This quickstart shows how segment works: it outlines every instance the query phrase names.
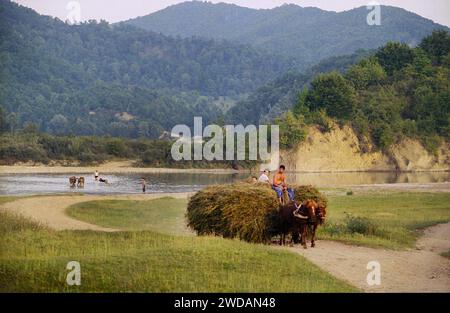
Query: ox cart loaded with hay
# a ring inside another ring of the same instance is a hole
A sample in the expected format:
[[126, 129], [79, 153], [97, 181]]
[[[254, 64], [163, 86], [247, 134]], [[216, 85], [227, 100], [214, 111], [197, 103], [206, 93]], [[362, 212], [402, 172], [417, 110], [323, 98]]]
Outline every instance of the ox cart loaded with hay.
[[296, 199], [284, 205], [280, 205], [276, 195], [272, 189], [263, 184], [256, 184], [238, 183], [240, 184], [210, 186], [192, 196], [188, 204], [187, 213], [188, 225], [200, 235], [215, 235], [227, 238], [237, 238], [254, 243], [270, 243], [274, 237], [279, 237], [279, 244], [285, 244], [287, 234], [293, 243], [301, 243], [306, 249], [306, 236], [311, 235], [311, 247], [315, 246], [315, 235], [317, 227], [323, 223], [326, 215], [327, 199], [315, 188], [311, 186], [293, 186]]

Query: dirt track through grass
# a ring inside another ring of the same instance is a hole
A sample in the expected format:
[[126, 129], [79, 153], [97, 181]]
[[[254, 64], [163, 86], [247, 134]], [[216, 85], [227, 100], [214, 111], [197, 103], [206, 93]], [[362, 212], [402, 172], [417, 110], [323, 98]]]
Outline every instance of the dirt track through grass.
[[120, 230], [113, 228], [103, 227], [78, 220], [68, 216], [65, 212], [66, 208], [77, 203], [89, 201], [108, 200], [146, 200], [169, 196], [176, 198], [187, 198], [188, 193], [176, 193], [172, 194], [125, 195], [111, 196], [96, 196], [85, 195], [63, 196], [45, 196], [25, 198], [3, 204], [1, 208], [9, 212], [23, 215], [52, 229], [57, 230], [83, 230], [106, 231], [110, 232]]
[[[301, 254], [312, 262], [333, 275], [367, 292], [450, 292], [450, 260], [438, 254], [450, 250], [450, 223], [429, 227], [417, 243], [417, 249], [411, 249], [404, 251], [397, 251], [356, 246], [330, 241], [318, 241], [317, 246], [313, 248], [304, 249], [300, 247], [293, 247], [288, 250]], [[371, 261], [376, 261], [380, 263], [381, 275], [381, 285], [368, 286], [366, 278], [368, 273], [367, 264]]]
[[[362, 290], [369, 292], [450, 292], [450, 260], [438, 254], [450, 250], [450, 223], [438, 225], [425, 230], [423, 236], [417, 241], [417, 249], [412, 249], [405, 251], [397, 251], [354, 246], [332, 241], [318, 241], [316, 248], [304, 250], [298, 247], [288, 248], [290, 251], [301, 254], [309, 260], [336, 277], [346, 281]], [[105, 231], [114, 231], [115, 229], [103, 227], [79, 221], [69, 217], [65, 214], [65, 210], [68, 206], [85, 201], [102, 200], [145, 200], [168, 196], [168, 194], [157, 194], [159, 195], [125, 196], [56, 196], [20, 199], [0, 206], [10, 212], [21, 214], [50, 227], [57, 230], [73, 229]], [[369, 271], [366, 267], [369, 261], [378, 261], [381, 266], [381, 286], [369, 286], [366, 281], [366, 277]], [[186, 198], [189, 194], [170, 194], [174, 197]]]

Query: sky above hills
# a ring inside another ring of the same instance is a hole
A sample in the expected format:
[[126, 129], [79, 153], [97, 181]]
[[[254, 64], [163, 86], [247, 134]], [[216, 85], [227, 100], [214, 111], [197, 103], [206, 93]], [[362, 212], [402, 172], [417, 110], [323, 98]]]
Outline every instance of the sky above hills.
[[[152, 13], [171, 5], [183, 2], [183, 0], [127, 0], [126, 2], [119, 0], [79, 0], [75, 1], [69, 0], [13, 0], [27, 7], [32, 8], [41, 14], [50, 15], [65, 20], [76, 10], [79, 14], [81, 21], [92, 19], [103, 19], [112, 23]], [[356, 7], [365, 6], [372, 2], [371, 0], [217, 0], [213, 0], [209, 2], [215, 3], [224, 2], [257, 9], [263, 8], [265, 9], [277, 7], [285, 3], [293, 3], [304, 7], [313, 6], [326, 10], [337, 11], [345, 11]], [[400, 7], [430, 19], [436, 22], [450, 27], [450, 0], [377, 0], [382, 5], [390, 5]]]

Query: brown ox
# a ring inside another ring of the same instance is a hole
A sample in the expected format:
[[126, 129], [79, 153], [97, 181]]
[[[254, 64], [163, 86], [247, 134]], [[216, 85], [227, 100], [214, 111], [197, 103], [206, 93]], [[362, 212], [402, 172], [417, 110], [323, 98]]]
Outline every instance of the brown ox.
[[79, 177], [77, 180], [77, 186], [83, 188], [84, 188], [85, 180], [85, 178], [83, 177]]
[[317, 227], [324, 222], [326, 214], [325, 206], [312, 200], [308, 200], [299, 205], [292, 201], [286, 205], [280, 207], [279, 214], [279, 230], [281, 234], [280, 245], [284, 245], [285, 241], [286, 235], [290, 233], [292, 238], [293, 243], [298, 243], [300, 238], [300, 242], [304, 248], [307, 248], [306, 241], [309, 232], [311, 235], [311, 247], [315, 247], [315, 238]]
[[[311, 235], [311, 247], [315, 247], [315, 240], [317, 227], [325, 222], [326, 214], [326, 207], [323, 203], [319, 202], [315, 211], [315, 219], [308, 223], [307, 226], [307, 234], [310, 233]], [[306, 249], [306, 244], [304, 246]]]
[[77, 182], [77, 178], [74, 176], [70, 177], [69, 178], [70, 187], [75, 187]]

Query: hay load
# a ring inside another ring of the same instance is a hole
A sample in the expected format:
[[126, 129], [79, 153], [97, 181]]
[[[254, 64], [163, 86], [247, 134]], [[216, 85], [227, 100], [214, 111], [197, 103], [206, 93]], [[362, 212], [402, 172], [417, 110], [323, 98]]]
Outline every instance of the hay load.
[[[222, 236], [226, 238], [238, 238], [249, 242], [258, 243], [264, 243], [269, 241], [274, 236], [278, 234], [278, 202], [276, 194], [268, 185], [258, 184], [239, 183], [228, 185], [218, 185], [210, 186], [198, 192], [190, 199], [187, 209], [187, 213], [188, 225], [197, 232], [198, 235], [213, 235]], [[295, 189], [296, 201], [301, 202], [308, 199], [320, 201], [326, 205], [327, 201], [325, 197], [312, 186], [291, 186]]]

